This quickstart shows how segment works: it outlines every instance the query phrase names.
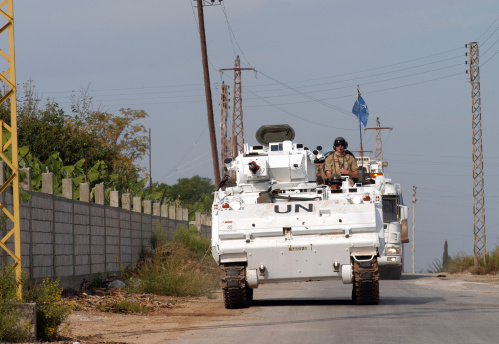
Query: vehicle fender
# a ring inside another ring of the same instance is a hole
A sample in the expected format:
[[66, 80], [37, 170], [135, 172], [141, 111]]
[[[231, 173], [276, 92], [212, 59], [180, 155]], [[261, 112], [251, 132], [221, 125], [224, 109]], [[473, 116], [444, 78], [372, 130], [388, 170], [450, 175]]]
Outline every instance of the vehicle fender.
[[258, 274], [257, 269], [246, 269], [246, 275], [247, 283], [250, 288], [257, 288], [258, 286]]
[[342, 280], [343, 284], [352, 284], [353, 282], [353, 272], [352, 265], [342, 265], [341, 268], [341, 272]]

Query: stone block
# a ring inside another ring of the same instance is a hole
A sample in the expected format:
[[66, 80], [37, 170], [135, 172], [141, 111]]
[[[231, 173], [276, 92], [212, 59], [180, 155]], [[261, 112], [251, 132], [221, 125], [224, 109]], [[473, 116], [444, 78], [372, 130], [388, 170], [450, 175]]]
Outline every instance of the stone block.
[[74, 272], [74, 269], [72, 265], [69, 265], [65, 266], [57, 266], [56, 269], [56, 274], [58, 277], [62, 277], [73, 276]]
[[91, 274], [90, 267], [91, 266], [87, 264], [85, 265], [79, 265], [75, 266], [75, 273], [77, 276], [80, 275], [87, 275]]
[[36, 303], [21, 303], [16, 305], [17, 310], [21, 316], [20, 323], [25, 328], [29, 328], [27, 339], [28, 342], [34, 342], [37, 340], [36, 335], [37, 331], [36, 310]]

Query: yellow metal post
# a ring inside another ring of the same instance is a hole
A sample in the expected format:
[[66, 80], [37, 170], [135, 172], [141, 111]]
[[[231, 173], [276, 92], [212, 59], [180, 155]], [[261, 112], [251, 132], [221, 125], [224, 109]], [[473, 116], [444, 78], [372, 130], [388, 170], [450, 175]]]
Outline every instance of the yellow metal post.
[[[0, 152], [0, 159], [4, 161], [7, 167], [6, 175], [11, 175], [0, 188], [0, 194], [5, 192], [6, 188], [12, 185], [13, 199], [13, 205], [10, 211], [6, 205], [0, 203], [0, 208], [6, 216], [10, 219], [13, 226], [0, 241], [0, 245], [1, 249], [5, 250], [14, 261], [14, 267], [18, 284], [18, 297], [21, 298], [21, 293], [22, 289], [20, 284], [22, 267], [21, 262], [20, 208], [19, 189], [18, 158], [17, 117], [17, 108], [16, 101], [17, 97], [15, 71], [14, 28], [14, 23], [13, 0], [5, 0], [0, 2], [0, 26], [0, 35], [7, 33], [8, 37], [8, 48], [0, 47], [0, 54], [7, 62], [6, 69], [0, 72], [0, 81], [5, 91], [0, 100], [0, 105], [5, 103], [10, 105], [10, 123], [0, 120], [1, 133]], [[11, 159], [6, 153], [11, 151]], [[13, 244], [14, 252], [11, 248]]]

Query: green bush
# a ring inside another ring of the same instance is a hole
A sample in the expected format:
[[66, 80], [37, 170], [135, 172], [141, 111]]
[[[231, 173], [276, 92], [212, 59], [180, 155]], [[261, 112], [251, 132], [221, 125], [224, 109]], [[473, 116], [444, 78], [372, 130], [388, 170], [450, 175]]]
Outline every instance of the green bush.
[[197, 229], [189, 229], [181, 228], [174, 233], [173, 242], [168, 243], [164, 242], [163, 246], [156, 247], [150, 260], [140, 264], [140, 269], [129, 279], [127, 290], [130, 292], [149, 293], [173, 296], [196, 296], [209, 295], [217, 286], [219, 278], [219, 270], [210, 254], [210, 239], [202, 238]]
[[17, 288], [20, 284], [16, 281], [15, 274], [15, 270], [12, 269], [12, 265], [2, 265], [0, 268], [0, 342], [6, 341], [15, 342], [20, 342], [26, 339], [29, 333], [30, 324], [24, 325], [20, 324], [21, 315], [17, 308], [19, 302], [17, 298]]
[[202, 237], [196, 227], [191, 225], [189, 228], [182, 227], [175, 231], [173, 238], [173, 241], [177, 243], [181, 243], [193, 253], [200, 257], [204, 256], [208, 253], [210, 253], [211, 245], [211, 240], [207, 238]]
[[59, 280], [54, 280], [47, 278], [40, 284], [32, 287], [24, 292], [24, 298], [26, 302], [34, 302], [38, 305], [36, 306], [37, 320], [37, 335], [38, 339], [49, 340], [57, 338], [59, 334], [58, 331], [59, 327], [71, 313], [71, 306], [61, 302], [62, 288], [59, 287]]
[[149, 244], [150, 244], [152, 249], [155, 250], [160, 247], [162, 247], [167, 244], [168, 240], [167, 235], [162, 229], [161, 224], [157, 221], [153, 223], [153, 227], [151, 237], [149, 240]]
[[469, 272], [475, 274], [482, 274], [499, 273], [499, 246], [495, 246], [492, 252], [487, 253], [485, 259], [485, 264], [481, 261], [478, 267], [475, 267], [474, 260], [474, 256], [465, 254], [464, 252], [460, 252], [451, 258], [448, 267], [448, 272], [453, 273], [464, 273]]
[[212, 259], [199, 259], [188, 249], [181, 243], [167, 245], [164, 250], [156, 250], [152, 260], [149, 264], [144, 264], [134, 277], [131, 278], [128, 289], [129, 292], [150, 293], [162, 295], [179, 296], [195, 296], [208, 295], [213, 291], [216, 286], [214, 276], [217, 271]]

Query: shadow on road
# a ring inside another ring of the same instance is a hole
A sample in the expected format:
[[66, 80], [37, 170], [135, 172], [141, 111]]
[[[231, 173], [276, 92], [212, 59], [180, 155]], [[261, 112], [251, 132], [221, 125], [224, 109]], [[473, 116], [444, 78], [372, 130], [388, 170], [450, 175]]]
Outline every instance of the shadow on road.
[[314, 299], [305, 299], [302, 298], [298, 299], [273, 299], [253, 300], [252, 306], [261, 307], [289, 306], [331, 306], [348, 305], [352, 305], [351, 299]]
[[[253, 300], [252, 306], [259, 307], [293, 306], [343, 306], [345, 305], [352, 306], [353, 304], [351, 299], [302, 299], [304, 298], [296, 299], [291, 298], [289, 299], [267, 299]], [[395, 297], [387, 298], [381, 297], [379, 305], [372, 305], [376, 307], [399, 305], [420, 305], [435, 302], [441, 302], [446, 300], [440, 297], [419, 297], [415, 298], [407, 297]], [[360, 305], [357, 307], [366, 307]]]

